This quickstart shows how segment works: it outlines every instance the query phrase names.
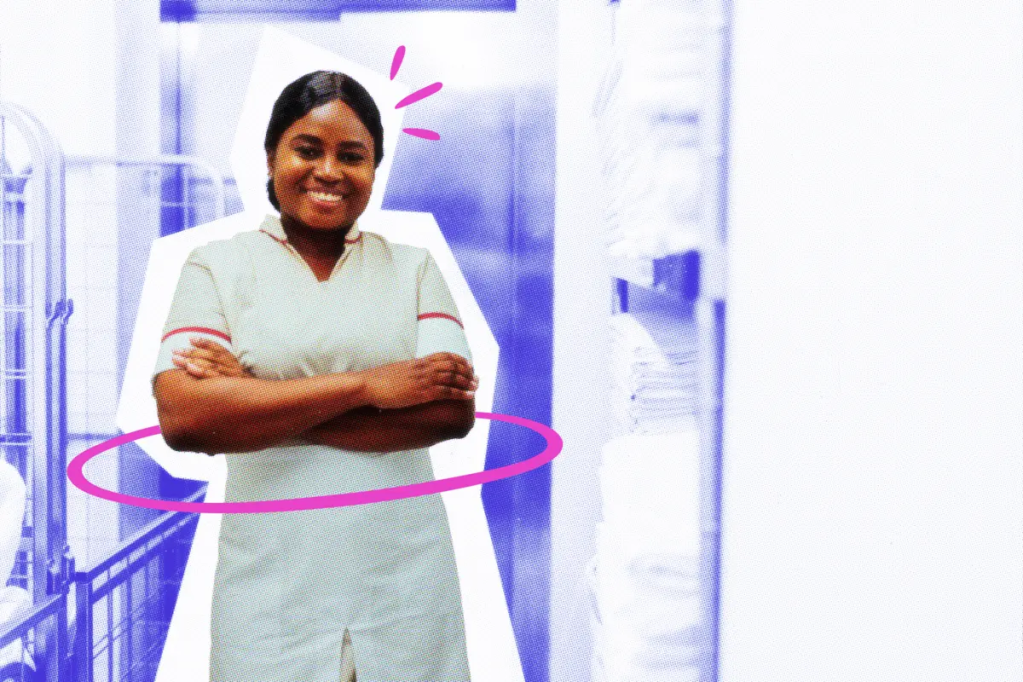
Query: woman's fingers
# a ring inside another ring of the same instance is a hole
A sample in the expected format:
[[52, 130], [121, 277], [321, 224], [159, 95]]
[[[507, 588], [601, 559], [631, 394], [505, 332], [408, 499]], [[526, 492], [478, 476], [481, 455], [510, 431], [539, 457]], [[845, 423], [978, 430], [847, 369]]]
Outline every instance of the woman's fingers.
[[471, 399], [474, 395], [476, 387], [471, 379], [464, 374], [447, 372], [442, 375], [438, 385], [438, 389], [441, 393], [453, 398], [462, 399]]
[[186, 352], [176, 354], [172, 359], [177, 366], [187, 371], [198, 378], [205, 378], [222, 376], [226, 377], [231, 376], [240, 376], [239, 373], [217, 361], [197, 356], [186, 351]]
[[205, 372], [194, 363], [189, 361], [187, 358], [175, 355], [171, 359], [177, 367], [184, 370], [196, 378], [202, 378], [205, 376]]
[[183, 349], [181, 350], [175, 350], [174, 354], [180, 357], [192, 360], [201, 360], [208, 363], [218, 363], [218, 357], [211, 352], [203, 349]]
[[441, 353], [421, 358], [388, 364], [362, 372], [366, 385], [368, 403], [380, 408], [398, 408], [445, 399], [472, 400], [477, 384], [471, 366], [464, 358], [451, 353]]
[[471, 385], [471, 379], [468, 375], [450, 370], [444, 369], [437, 369], [433, 374], [433, 382], [438, 384], [447, 385], [459, 388], [465, 388]]
[[450, 381], [453, 385], [462, 386], [466, 386], [470, 385], [476, 381], [476, 377], [471, 370], [467, 371], [459, 369], [457, 370], [439, 370], [438, 375], [444, 379]]
[[216, 364], [200, 358], [195, 358], [182, 357], [174, 359], [174, 363], [191, 374], [200, 378], [211, 376], [220, 376], [221, 374]]
[[198, 354], [195, 350], [189, 351], [175, 351], [172, 358], [176, 365], [185, 369], [192, 367], [197, 369], [189, 371], [198, 376], [205, 376], [212, 371], [216, 373], [217, 364], [209, 359]]
[[463, 357], [453, 353], [441, 352], [425, 357], [429, 361], [435, 363], [453, 370], [467, 373], [471, 375], [472, 371], [471, 363]]
[[176, 366], [186, 371], [197, 378], [203, 378], [205, 375], [205, 369], [196, 362], [191, 360], [186, 356], [175, 354], [172, 358], [172, 360]]
[[472, 400], [475, 394], [474, 391], [460, 389], [447, 385], [442, 385], [434, 387], [432, 396], [429, 400]]
[[438, 387], [431, 393], [434, 399], [455, 399], [472, 400], [479, 385], [479, 378], [475, 373], [470, 362], [457, 354], [449, 353], [438, 353], [426, 358], [434, 370], [429, 381]]
[[473, 390], [473, 382], [469, 375], [461, 373], [445, 370], [436, 372], [431, 383], [442, 386], [465, 390]]
[[204, 378], [220, 376], [219, 372], [210, 364], [200, 360], [193, 360], [181, 357], [175, 357], [173, 360], [176, 366], [186, 371], [191, 375], [197, 378]]
[[235, 364], [239, 364], [233, 354], [223, 346], [217, 343], [201, 338], [197, 338], [191, 340], [195, 348], [190, 351], [193, 357], [198, 357], [227, 366]]
[[194, 347], [174, 351], [175, 357], [195, 362], [203, 369], [203, 376], [247, 377], [252, 375], [241, 364], [231, 351], [220, 344], [201, 337], [193, 337], [189, 339]]
[[221, 375], [216, 368], [210, 365], [193, 361], [189, 363], [190, 368], [199, 373], [204, 378], [209, 378]]
[[436, 381], [457, 387], [466, 388], [472, 384], [474, 376], [472, 366], [465, 358], [451, 353], [438, 353], [427, 357], [433, 369], [433, 375]]

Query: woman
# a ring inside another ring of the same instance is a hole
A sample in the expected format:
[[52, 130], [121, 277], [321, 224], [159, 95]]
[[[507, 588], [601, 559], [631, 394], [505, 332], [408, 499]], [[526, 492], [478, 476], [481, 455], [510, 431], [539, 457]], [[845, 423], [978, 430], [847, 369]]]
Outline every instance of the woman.
[[[430, 253], [360, 231], [356, 220], [366, 208], [382, 153], [382, 127], [377, 107], [363, 87], [345, 74], [319, 71], [288, 84], [275, 104], [266, 135], [269, 197], [281, 216], [268, 216], [258, 229], [195, 249], [183, 268], [164, 335], [153, 384], [163, 436], [173, 449], [228, 454], [227, 501], [308, 497], [410, 484], [434, 479], [426, 447], [447, 439], [463, 437], [473, 426], [475, 378], [457, 309]], [[469, 679], [460, 597], [449, 528], [441, 497], [432, 495], [384, 503], [296, 512], [223, 515], [214, 592], [211, 675], [213, 682], [334, 682], [354, 679], [353, 656], [362, 682], [461, 682]]]

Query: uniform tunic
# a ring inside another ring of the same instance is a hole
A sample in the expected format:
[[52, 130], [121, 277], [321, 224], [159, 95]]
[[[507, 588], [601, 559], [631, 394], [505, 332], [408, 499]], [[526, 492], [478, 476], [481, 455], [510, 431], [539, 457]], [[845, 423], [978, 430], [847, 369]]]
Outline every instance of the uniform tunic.
[[[380, 503], [319, 510], [223, 515], [213, 602], [211, 673], [212, 682], [337, 682], [342, 678], [342, 650], [354, 656], [359, 682], [464, 682], [469, 676], [459, 587], [447, 515], [439, 494]], [[289, 242], [277, 216], [267, 216], [260, 228], [194, 249], [184, 266], [165, 329], [156, 373], [173, 368], [172, 350], [190, 347], [189, 336], [202, 336], [226, 345], [257, 378], [279, 380], [366, 369], [446, 350], [471, 359], [455, 304], [434, 260], [425, 249], [392, 243], [355, 225], [347, 236], [345, 249], [329, 278], [321, 283]], [[434, 479], [427, 448], [388, 453], [363, 453], [293, 440], [261, 451], [227, 455], [226, 501], [248, 501], [319, 496], [417, 483]]]

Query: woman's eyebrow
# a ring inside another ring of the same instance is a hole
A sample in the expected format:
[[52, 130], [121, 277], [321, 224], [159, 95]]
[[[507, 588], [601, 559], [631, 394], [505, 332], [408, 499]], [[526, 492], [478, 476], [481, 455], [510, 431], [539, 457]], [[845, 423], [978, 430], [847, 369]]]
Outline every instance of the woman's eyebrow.
[[292, 142], [300, 142], [298, 141], [322, 145], [322, 140], [314, 135], [308, 134], [302, 133], [304, 134], [299, 134], [292, 138]]
[[[323, 145], [323, 140], [315, 135], [304, 133], [295, 135], [292, 139], [292, 143], [301, 142], [310, 143], [318, 145]], [[346, 140], [338, 143], [337, 147], [348, 149], [357, 148], [367, 150], [369, 149], [363, 142], [355, 140]]]

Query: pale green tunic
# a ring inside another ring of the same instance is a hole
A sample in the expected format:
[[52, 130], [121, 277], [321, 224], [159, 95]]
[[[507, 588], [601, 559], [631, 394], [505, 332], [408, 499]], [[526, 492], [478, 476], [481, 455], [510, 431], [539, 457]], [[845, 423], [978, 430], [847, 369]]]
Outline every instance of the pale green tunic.
[[[214, 592], [211, 671], [212, 682], [337, 682], [342, 674], [342, 643], [347, 630], [360, 682], [463, 682], [469, 678], [459, 586], [447, 517], [441, 496], [431, 495], [383, 503], [297, 512], [223, 515]], [[321, 282], [287, 241], [278, 217], [268, 216], [259, 229], [195, 249], [184, 266], [166, 326], [156, 373], [173, 367], [171, 350], [189, 346], [188, 337], [198, 335], [223, 343], [260, 379], [285, 379], [365, 369], [446, 349], [471, 359], [455, 304], [432, 257], [424, 249], [391, 243], [379, 235], [351, 230], [344, 253], [328, 280]], [[316, 496], [411, 484], [434, 479], [427, 448], [386, 454], [361, 453], [295, 441], [257, 452], [227, 455], [226, 501], [245, 501]]]

